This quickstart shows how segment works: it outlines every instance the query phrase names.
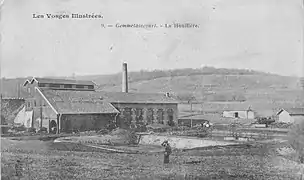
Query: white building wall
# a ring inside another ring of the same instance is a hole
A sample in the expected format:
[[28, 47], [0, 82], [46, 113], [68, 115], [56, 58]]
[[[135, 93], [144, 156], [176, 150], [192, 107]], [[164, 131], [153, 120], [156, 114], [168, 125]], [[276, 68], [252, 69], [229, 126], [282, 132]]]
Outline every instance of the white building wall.
[[255, 112], [251, 111], [248, 111], [248, 115], [247, 119], [254, 119], [255, 117]]
[[238, 117], [244, 119], [254, 119], [254, 112], [250, 111], [225, 111], [223, 113], [223, 117], [233, 118], [235, 117], [235, 113], [237, 112], [238, 113]]
[[293, 119], [287, 111], [283, 110], [279, 115], [278, 120], [278, 122], [288, 123], [292, 123], [295, 121]]
[[32, 121], [33, 111], [26, 111], [25, 114], [25, 120], [24, 125], [26, 128], [30, 128], [32, 124]]
[[23, 107], [18, 113], [15, 118], [14, 120], [14, 124], [19, 124], [24, 125], [25, 121], [26, 114], [25, 111], [25, 107]]

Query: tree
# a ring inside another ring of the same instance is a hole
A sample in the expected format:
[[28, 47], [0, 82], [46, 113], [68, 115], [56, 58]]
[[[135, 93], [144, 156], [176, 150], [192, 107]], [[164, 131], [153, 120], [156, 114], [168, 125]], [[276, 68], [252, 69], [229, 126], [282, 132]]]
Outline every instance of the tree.
[[304, 163], [304, 118], [302, 119], [297, 119], [299, 123], [295, 123], [292, 127], [288, 135], [288, 141], [291, 147], [296, 151], [296, 155], [298, 159], [301, 163]]
[[2, 114], [1, 116], [1, 125], [6, 125], [7, 124], [6, 119]]

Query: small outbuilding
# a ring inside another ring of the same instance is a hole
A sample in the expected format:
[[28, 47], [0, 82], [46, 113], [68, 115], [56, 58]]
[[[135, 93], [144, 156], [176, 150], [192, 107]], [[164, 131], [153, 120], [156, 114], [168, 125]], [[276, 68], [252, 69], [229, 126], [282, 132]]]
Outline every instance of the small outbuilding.
[[279, 110], [276, 115], [277, 115], [278, 122], [289, 123], [295, 123], [300, 120], [304, 118], [304, 108], [284, 108], [283, 110], [283, 108]]
[[255, 119], [255, 113], [251, 108], [251, 107], [247, 108], [231, 108], [223, 110], [222, 116], [226, 118], [233, 118], [250, 119]]

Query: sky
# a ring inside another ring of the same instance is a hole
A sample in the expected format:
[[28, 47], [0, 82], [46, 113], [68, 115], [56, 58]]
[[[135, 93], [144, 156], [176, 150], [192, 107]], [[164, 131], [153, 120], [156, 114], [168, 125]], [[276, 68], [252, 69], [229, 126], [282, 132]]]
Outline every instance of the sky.
[[[128, 71], [185, 68], [198, 68], [204, 66], [209, 66], [231, 68], [246, 68], [287, 75], [295, 75], [300, 76], [304, 68], [303, 47], [303, 25], [304, 11], [301, 7], [301, 0], [173, 0], [92, 0], [88, 1], [78, 0], [5, 0], [1, 9], [1, 21], [0, 25], [1, 33], [1, 76], [8, 78], [30, 76], [69, 76], [73, 74], [80, 75], [113, 74], [122, 70], [122, 62], [128, 62]], [[114, 24], [119, 23], [164, 24], [173, 22], [198, 24], [199, 28], [178, 29], [174, 28], [102, 28], [100, 24]], [[70, 14], [73, 13], [101, 14], [103, 19], [61, 19], [33, 18], [33, 14]]]

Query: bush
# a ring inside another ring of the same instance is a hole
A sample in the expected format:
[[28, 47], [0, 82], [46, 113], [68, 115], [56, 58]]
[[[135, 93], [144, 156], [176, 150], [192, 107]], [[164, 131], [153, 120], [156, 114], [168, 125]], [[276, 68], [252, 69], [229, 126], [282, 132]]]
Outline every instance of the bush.
[[147, 126], [144, 124], [137, 124], [136, 129], [134, 129], [136, 133], [137, 132], [146, 132], [147, 130]]
[[145, 127], [147, 127], [147, 131], [148, 130], [155, 132], [165, 132], [172, 127], [170, 127], [170, 126], [162, 124], [151, 124]]
[[293, 125], [288, 135], [288, 141], [291, 147], [296, 151], [298, 160], [302, 163], [304, 163], [304, 118], [302, 121]]
[[135, 132], [136, 131], [132, 131], [118, 128], [114, 130], [109, 134], [112, 136], [122, 137], [120, 138], [125, 140], [124, 141], [124, 142], [130, 145], [138, 144], [138, 138]]
[[110, 131], [107, 129], [102, 129], [98, 131], [97, 132], [98, 135], [102, 135], [109, 134]]
[[293, 125], [290, 123], [276, 122], [275, 123], [271, 123], [270, 126], [272, 128], [289, 128]]
[[170, 130], [173, 131], [181, 131], [190, 130], [191, 128], [187, 126], [173, 126], [175, 127], [171, 127]]
[[35, 133], [36, 131], [36, 129], [31, 127], [26, 130], [31, 133]]
[[37, 133], [42, 133], [42, 132], [46, 133], [47, 132], [47, 128], [45, 127], [40, 127], [42, 128], [38, 129]]
[[116, 129], [117, 127], [115, 123], [111, 123], [107, 125], [107, 130], [111, 131]]
[[16, 126], [12, 128], [13, 130], [18, 132], [22, 131], [26, 131], [26, 128], [23, 126]]

